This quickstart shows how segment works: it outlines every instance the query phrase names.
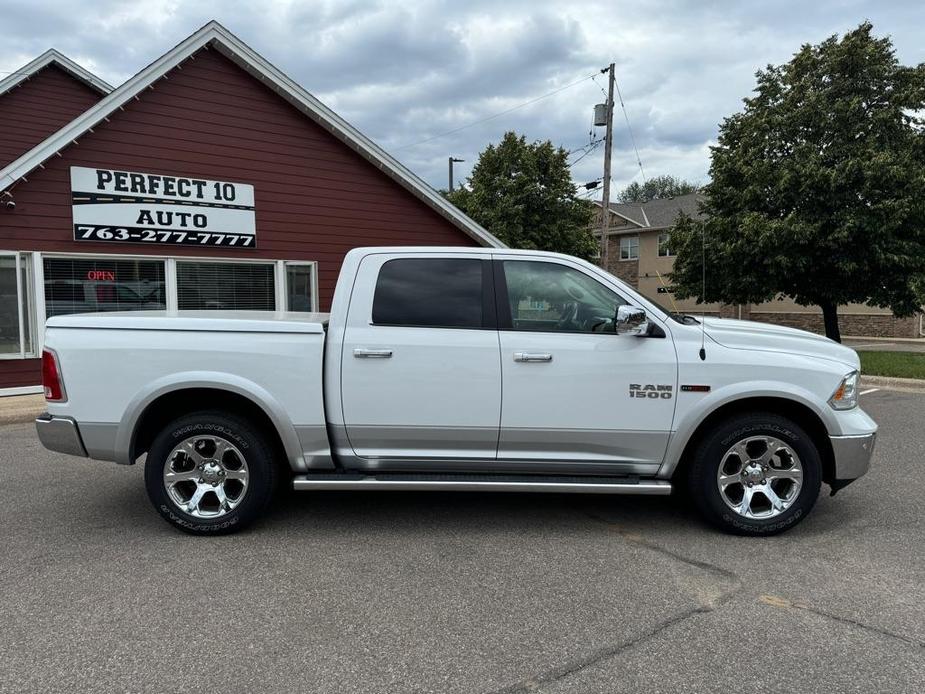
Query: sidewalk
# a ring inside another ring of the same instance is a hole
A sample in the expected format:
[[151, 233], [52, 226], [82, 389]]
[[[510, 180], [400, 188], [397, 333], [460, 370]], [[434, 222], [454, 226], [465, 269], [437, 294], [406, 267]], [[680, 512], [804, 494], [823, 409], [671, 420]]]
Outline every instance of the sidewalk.
[[925, 353], [925, 338], [919, 339], [897, 338], [844, 337], [842, 341], [844, 345], [848, 346], [858, 351], [891, 351], [904, 352]]
[[43, 394], [0, 397], [0, 425], [14, 423], [29, 422], [47, 409]]

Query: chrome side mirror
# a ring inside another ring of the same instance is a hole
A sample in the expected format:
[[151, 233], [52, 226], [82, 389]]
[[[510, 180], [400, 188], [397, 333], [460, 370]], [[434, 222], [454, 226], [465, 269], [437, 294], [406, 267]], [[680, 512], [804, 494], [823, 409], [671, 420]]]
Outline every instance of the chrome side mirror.
[[614, 321], [616, 334], [627, 335], [634, 335], [638, 336], [646, 334], [648, 329], [648, 323], [645, 310], [631, 305], [622, 305], [617, 308], [616, 316]]

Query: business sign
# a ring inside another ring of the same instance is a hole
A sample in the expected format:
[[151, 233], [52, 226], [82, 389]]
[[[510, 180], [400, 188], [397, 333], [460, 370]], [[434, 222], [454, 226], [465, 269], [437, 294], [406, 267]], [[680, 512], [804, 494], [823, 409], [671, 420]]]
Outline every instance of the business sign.
[[71, 182], [74, 237], [76, 241], [92, 241], [256, 248], [256, 234], [253, 186], [247, 184], [144, 173], [71, 166]]

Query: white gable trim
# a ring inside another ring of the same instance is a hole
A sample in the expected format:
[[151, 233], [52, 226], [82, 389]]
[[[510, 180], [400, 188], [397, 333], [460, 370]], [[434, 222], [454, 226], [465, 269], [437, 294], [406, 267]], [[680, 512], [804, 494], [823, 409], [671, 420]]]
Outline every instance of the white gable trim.
[[445, 199], [425, 182], [277, 69], [216, 21], [207, 24], [112, 92], [106, 97], [51, 136], [0, 171], [0, 191], [4, 190], [81, 136], [199, 50], [207, 46], [217, 49], [238, 65], [260, 80], [309, 117], [357, 152], [483, 246], [506, 247], [503, 243]]
[[89, 87], [104, 95], [109, 94], [113, 87], [54, 49], [50, 49], [0, 81], [0, 95], [6, 93], [49, 65], [55, 64]]

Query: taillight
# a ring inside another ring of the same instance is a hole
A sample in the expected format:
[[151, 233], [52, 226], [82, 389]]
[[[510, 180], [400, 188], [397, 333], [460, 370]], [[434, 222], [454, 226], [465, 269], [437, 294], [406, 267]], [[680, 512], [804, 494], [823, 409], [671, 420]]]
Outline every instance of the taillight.
[[53, 402], [66, 402], [66, 396], [59, 366], [57, 356], [52, 350], [44, 349], [42, 356], [42, 367], [44, 394], [46, 401]]

